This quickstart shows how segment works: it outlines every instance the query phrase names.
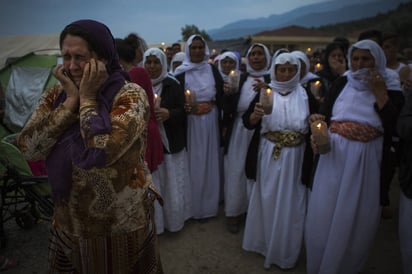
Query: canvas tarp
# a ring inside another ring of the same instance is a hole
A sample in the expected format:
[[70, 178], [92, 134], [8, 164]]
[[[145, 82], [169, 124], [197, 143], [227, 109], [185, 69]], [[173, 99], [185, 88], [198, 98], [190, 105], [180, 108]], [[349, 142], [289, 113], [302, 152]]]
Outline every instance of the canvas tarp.
[[30, 35], [28, 36], [10, 36], [0, 37], [0, 79], [5, 95], [5, 111], [2, 123], [6, 127], [13, 132], [19, 131], [24, 125], [36, 106], [41, 95], [46, 88], [58, 82], [51, 74], [52, 69], [56, 64], [60, 62], [60, 52], [58, 44], [58, 35]]
[[44, 35], [22, 35], [4, 36], [0, 36], [0, 69], [6, 66], [7, 59], [12, 58], [18, 58], [30, 53], [34, 52], [34, 53], [38, 52], [44, 55], [55, 55], [59, 50], [59, 34], [46, 34]]

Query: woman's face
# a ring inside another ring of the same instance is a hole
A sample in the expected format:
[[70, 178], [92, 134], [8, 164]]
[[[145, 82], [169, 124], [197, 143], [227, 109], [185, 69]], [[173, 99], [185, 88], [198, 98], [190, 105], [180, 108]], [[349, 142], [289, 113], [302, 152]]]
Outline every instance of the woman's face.
[[223, 74], [227, 75], [229, 74], [231, 70], [235, 70], [236, 68], [236, 64], [235, 60], [232, 59], [228, 57], [227, 57], [222, 60], [220, 60], [221, 67], [222, 71]]
[[276, 80], [280, 82], [285, 82], [290, 80], [295, 76], [297, 72], [297, 68], [296, 65], [291, 64], [288, 62], [284, 63], [286, 64], [279, 64], [275, 66], [275, 72]]
[[173, 62], [173, 70], [174, 72], [176, 68], [182, 64], [182, 62], [180, 61], [177, 61]]
[[330, 63], [334, 61], [338, 61], [340, 63], [345, 63], [345, 59], [343, 51], [339, 48], [335, 48], [337, 49], [332, 50], [328, 57], [328, 62]]
[[61, 50], [63, 62], [64, 69], [75, 84], [79, 88], [82, 77], [85, 65], [89, 62], [91, 58], [98, 59], [96, 53], [89, 50], [87, 42], [81, 37], [68, 34], [63, 40]]
[[192, 63], [199, 63], [203, 61], [205, 54], [205, 47], [202, 41], [197, 39], [195, 39], [189, 47], [189, 51], [190, 59]]
[[258, 71], [262, 70], [266, 68], [266, 64], [267, 62], [265, 52], [263, 48], [259, 46], [255, 46], [251, 51], [248, 56], [249, 65], [253, 70]]
[[352, 51], [351, 58], [351, 68], [353, 72], [363, 68], [373, 68], [375, 67], [375, 63], [374, 59], [369, 50], [363, 49], [355, 49]]
[[152, 55], [151, 55], [147, 57], [144, 66], [145, 68], [148, 72], [151, 78], [151, 79], [155, 79], [159, 77], [161, 75], [162, 71], [162, 65], [160, 61], [156, 56]]

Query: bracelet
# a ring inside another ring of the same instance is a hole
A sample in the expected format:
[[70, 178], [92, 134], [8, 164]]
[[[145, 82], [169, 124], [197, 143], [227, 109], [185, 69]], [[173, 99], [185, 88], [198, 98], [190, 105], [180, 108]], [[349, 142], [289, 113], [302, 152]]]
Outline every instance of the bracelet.
[[79, 110], [79, 112], [81, 112], [86, 108], [95, 108], [97, 107], [97, 103], [93, 101], [88, 101], [84, 102], [84, 103], [80, 105]]

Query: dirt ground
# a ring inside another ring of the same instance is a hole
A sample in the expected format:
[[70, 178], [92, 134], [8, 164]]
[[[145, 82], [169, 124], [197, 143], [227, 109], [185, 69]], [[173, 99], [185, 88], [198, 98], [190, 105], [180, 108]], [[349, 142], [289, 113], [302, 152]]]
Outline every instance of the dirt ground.
[[[209, 220], [205, 223], [200, 223], [196, 221], [188, 221], [183, 230], [176, 233], [165, 232], [159, 236], [159, 242], [162, 262], [165, 274], [265, 274], [272, 273], [305, 274], [305, 256], [303, 250], [296, 267], [288, 271], [282, 271], [274, 266], [267, 270], [263, 268], [264, 257], [255, 253], [244, 251], [241, 247], [242, 243], [243, 229], [237, 234], [228, 233], [225, 228], [223, 206], [218, 217]], [[18, 257], [20, 264], [15, 269], [4, 272], [14, 274], [47, 273], [47, 250], [49, 231], [49, 222], [40, 222], [33, 228], [29, 230], [21, 230], [12, 219], [4, 225], [8, 241], [8, 245], [1, 250], [1, 255]], [[365, 270], [362, 274], [402, 274], [397, 228], [397, 214], [399, 189], [397, 183], [393, 183], [391, 192], [394, 215], [392, 219], [382, 220], [379, 229], [376, 240]]]

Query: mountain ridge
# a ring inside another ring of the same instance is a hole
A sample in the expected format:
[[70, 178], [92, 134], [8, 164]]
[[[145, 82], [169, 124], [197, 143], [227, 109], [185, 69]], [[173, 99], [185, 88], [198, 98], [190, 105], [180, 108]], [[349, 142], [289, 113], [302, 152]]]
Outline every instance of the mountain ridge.
[[374, 16], [380, 13], [386, 12], [397, 8], [400, 4], [410, 2], [410, 0], [403, 0], [391, 1], [383, 0], [375, 1], [371, 0], [365, 3], [358, 3], [361, 1], [332, 1], [313, 4], [297, 8], [288, 12], [281, 14], [272, 14], [266, 17], [262, 17], [254, 19], [244, 19], [231, 23], [227, 24], [221, 28], [216, 29], [212, 29], [207, 32], [213, 40], [221, 40], [234, 39], [252, 35], [264, 31], [271, 30], [291, 25], [297, 25], [305, 27], [316, 27], [356, 20], [367, 17]]

